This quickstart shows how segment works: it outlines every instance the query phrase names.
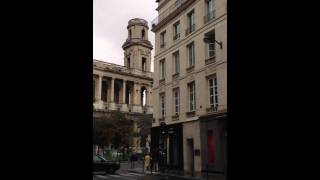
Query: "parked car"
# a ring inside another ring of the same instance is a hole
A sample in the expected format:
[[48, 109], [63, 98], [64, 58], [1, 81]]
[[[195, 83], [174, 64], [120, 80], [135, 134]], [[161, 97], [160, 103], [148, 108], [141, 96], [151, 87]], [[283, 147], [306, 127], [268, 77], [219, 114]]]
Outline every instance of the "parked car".
[[119, 169], [120, 169], [120, 162], [118, 161], [111, 161], [107, 160], [103, 157], [99, 155], [93, 155], [93, 172], [100, 172], [113, 173]]

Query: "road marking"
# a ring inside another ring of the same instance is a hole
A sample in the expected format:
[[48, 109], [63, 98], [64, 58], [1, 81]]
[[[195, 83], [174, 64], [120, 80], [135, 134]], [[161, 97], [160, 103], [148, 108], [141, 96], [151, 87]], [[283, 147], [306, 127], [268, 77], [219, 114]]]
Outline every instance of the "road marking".
[[113, 177], [117, 177], [117, 178], [122, 176], [117, 175], [113, 175], [109, 174], [111, 175], [107, 175]]
[[124, 174], [119, 174], [122, 176], [131, 176], [129, 177], [134, 176], [136, 175]]
[[128, 174], [136, 176], [145, 176], [145, 175], [137, 173], [128, 173]]
[[109, 178], [106, 176], [100, 175], [96, 175], [96, 177], [107, 179]]

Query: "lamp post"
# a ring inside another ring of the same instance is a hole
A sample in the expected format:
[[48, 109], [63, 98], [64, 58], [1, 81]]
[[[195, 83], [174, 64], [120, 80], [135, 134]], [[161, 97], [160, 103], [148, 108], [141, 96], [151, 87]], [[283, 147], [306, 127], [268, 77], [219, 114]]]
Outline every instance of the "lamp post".
[[[168, 136], [168, 138], [170, 138], [169, 140], [171, 141], [169, 142], [173, 141], [174, 137], [173, 137], [175, 132], [173, 127], [170, 127], [167, 132]], [[169, 149], [168, 150], [170, 153], [171, 154], [170, 150], [171, 146], [169, 144]], [[172, 169], [172, 162], [170, 162], [170, 166], [171, 168], [169, 169]], [[174, 145], [173, 144], [173, 143], [170, 144]], [[174, 152], [173, 155], [174, 157]], [[174, 148], [173, 146], [172, 148]], [[171, 138], [170, 137], [171, 135]], [[170, 160], [170, 157], [169, 158]]]
[[164, 158], [165, 154], [164, 149], [165, 151], [164, 146], [165, 148], [164, 142], [165, 136], [167, 132], [166, 131], [166, 124], [165, 122], [161, 122], [160, 125], [160, 137], [161, 141], [160, 139], [161, 144], [159, 146], [161, 147], [159, 147], [161, 154], [161, 170], [163, 173], [164, 169], [164, 161], [165, 163]]

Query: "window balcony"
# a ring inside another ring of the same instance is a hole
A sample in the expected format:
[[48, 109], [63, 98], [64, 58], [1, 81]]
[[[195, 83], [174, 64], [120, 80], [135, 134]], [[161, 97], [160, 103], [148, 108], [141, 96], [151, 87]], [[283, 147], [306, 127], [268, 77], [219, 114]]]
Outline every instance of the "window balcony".
[[188, 28], [186, 30], [186, 36], [195, 31], [195, 24], [192, 25]]
[[196, 113], [196, 111], [189, 111], [191, 112], [186, 112], [186, 116], [189, 117], [194, 117]]
[[178, 78], [179, 76], [179, 72], [178, 72], [172, 75], [173, 80], [174, 79]]
[[207, 113], [209, 114], [213, 114], [217, 113], [226, 112], [227, 110], [227, 105], [211, 105], [210, 107], [206, 108]]
[[159, 118], [159, 123], [164, 122], [165, 122], [165, 118], [164, 117], [160, 117], [162, 118]]
[[194, 71], [194, 65], [191, 66], [186, 69], [187, 73], [189, 73], [193, 71]]
[[180, 39], [180, 33], [177, 34], [173, 36], [173, 40], [176, 41]]
[[165, 78], [159, 80], [159, 85], [161, 85], [165, 83]]
[[160, 47], [161, 49], [166, 47], [166, 42], [165, 42], [161, 44]]
[[212, 64], [210, 63], [215, 63], [216, 61], [216, 56], [214, 55], [205, 59], [205, 65]]
[[179, 120], [179, 114], [177, 112], [176, 114], [172, 116], [172, 121], [176, 121]]

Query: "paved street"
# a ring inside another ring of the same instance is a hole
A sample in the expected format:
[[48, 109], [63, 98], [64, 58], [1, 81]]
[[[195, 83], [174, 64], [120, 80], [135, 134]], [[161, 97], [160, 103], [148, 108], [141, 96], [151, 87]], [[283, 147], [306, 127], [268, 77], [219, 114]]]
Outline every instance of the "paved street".
[[[121, 163], [120, 169], [113, 174], [98, 173], [94, 173], [93, 178], [93, 180], [106, 180], [104, 179], [113, 180], [184, 180], [184, 178], [172, 177], [168, 176], [154, 175], [138, 173], [130, 172], [127, 170], [130, 169], [130, 163]], [[143, 164], [135, 162], [135, 167], [142, 166], [142, 165]]]

